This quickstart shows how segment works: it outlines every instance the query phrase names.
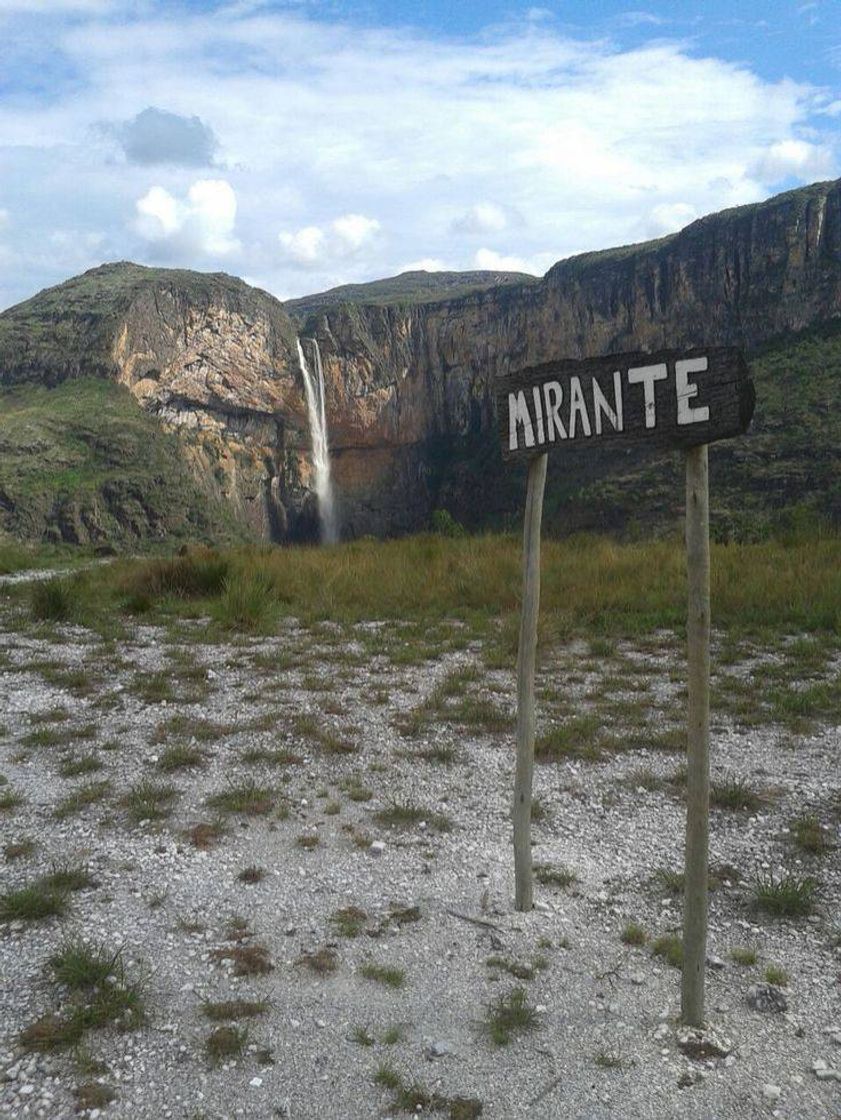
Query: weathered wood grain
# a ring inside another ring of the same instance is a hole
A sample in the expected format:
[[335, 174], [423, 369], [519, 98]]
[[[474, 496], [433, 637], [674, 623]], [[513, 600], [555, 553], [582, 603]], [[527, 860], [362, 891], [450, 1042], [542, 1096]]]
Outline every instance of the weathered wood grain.
[[595, 450], [599, 443], [647, 443], [659, 447], [690, 448], [746, 432], [753, 415], [755, 393], [743, 353], [733, 346], [689, 349], [625, 353], [577, 361], [561, 360], [527, 368], [499, 380], [497, 388], [497, 412], [502, 456], [508, 460], [529, 459], [544, 452], [570, 450], [585, 447]]

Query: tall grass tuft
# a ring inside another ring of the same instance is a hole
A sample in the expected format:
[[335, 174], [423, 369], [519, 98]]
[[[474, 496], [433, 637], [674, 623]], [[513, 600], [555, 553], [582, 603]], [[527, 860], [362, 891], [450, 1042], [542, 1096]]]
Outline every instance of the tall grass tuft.
[[142, 561], [124, 571], [120, 581], [122, 593], [129, 603], [138, 603], [170, 596], [185, 599], [217, 597], [222, 591], [230, 569], [230, 559], [213, 550], [204, 548], [187, 551], [183, 554], [169, 558]]
[[214, 606], [214, 617], [226, 628], [257, 633], [267, 633], [274, 629], [278, 613], [278, 602], [269, 579], [261, 569], [252, 572], [238, 571], [225, 579], [222, 595]]
[[80, 597], [77, 584], [63, 578], [36, 581], [33, 585], [30, 598], [31, 616], [38, 621], [69, 621], [78, 616], [80, 608]]

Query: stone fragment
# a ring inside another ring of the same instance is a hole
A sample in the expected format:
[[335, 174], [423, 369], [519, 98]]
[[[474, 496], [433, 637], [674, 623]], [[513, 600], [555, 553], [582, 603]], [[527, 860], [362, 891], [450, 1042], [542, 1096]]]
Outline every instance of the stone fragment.
[[788, 1008], [788, 1003], [785, 994], [779, 987], [769, 984], [756, 984], [749, 988], [746, 999], [749, 1007], [754, 1010], [769, 1013], [784, 1013]]

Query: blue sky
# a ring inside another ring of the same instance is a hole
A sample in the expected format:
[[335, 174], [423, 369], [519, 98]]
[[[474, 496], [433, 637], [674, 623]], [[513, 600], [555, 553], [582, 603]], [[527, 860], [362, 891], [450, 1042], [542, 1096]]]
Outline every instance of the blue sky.
[[707, 212], [764, 198], [799, 184], [841, 175], [841, 1], [793, 3], [559, 3], [444, 3], [440, 0], [288, 3], [121, 0], [0, 0], [0, 308], [107, 259], [227, 271], [287, 298], [341, 283], [371, 279], [411, 268], [509, 268], [541, 274], [560, 257], [670, 233]]

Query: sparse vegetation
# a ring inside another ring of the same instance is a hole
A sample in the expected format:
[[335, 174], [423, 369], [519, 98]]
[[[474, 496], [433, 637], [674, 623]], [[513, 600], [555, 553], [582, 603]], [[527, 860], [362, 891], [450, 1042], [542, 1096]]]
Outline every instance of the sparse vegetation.
[[764, 800], [762, 796], [751, 788], [748, 781], [738, 776], [727, 776], [719, 781], [710, 783], [710, 803], [713, 807], [726, 809], [755, 811], [762, 807]]
[[681, 938], [673, 934], [666, 934], [658, 937], [651, 943], [651, 951], [653, 955], [662, 959], [672, 967], [680, 969], [683, 965], [683, 944]]
[[802, 917], [812, 913], [818, 884], [813, 877], [802, 877], [792, 874], [783, 874], [777, 877], [770, 873], [756, 880], [753, 890], [754, 903], [759, 909], [774, 917]]
[[500, 996], [489, 1006], [486, 1018], [486, 1030], [492, 1041], [498, 1046], [507, 1045], [515, 1034], [535, 1029], [539, 1022], [536, 1010], [529, 1005], [526, 990], [522, 987], [515, 987], [508, 993]]
[[342, 936], [348, 938], [355, 938], [362, 932], [368, 919], [367, 913], [362, 909], [352, 904], [335, 911], [330, 920], [337, 932]]
[[240, 1057], [245, 1049], [248, 1037], [247, 1030], [230, 1026], [222, 1026], [214, 1029], [206, 1039], [204, 1046], [206, 1055], [212, 1063], [219, 1063]]
[[393, 989], [399, 989], [405, 986], [406, 980], [406, 972], [402, 967], [380, 965], [373, 963], [366, 963], [360, 969], [360, 974], [367, 979], [375, 981]]
[[206, 803], [209, 807], [219, 812], [252, 815], [264, 815], [270, 812], [276, 803], [277, 793], [273, 787], [262, 785], [250, 778], [238, 783], [230, 783], [228, 788], [207, 798]]
[[649, 938], [644, 928], [638, 923], [634, 921], [629, 921], [623, 928], [620, 935], [620, 939], [624, 944], [632, 946], [643, 946]]
[[578, 882], [578, 875], [571, 869], [563, 866], [538, 863], [533, 866], [534, 879], [541, 885], [565, 889]]
[[747, 967], [753, 966], [757, 963], [758, 955], [758, 949], [754, 946], [738, 946], [731, 949], [730, 956], [734, 963]]
[[256, 1001], [244, 999], [233, 999], [225, 1001], [206, 1001], [202, 1006], [203, 1014], [212, 1021], [225, 1021], [256, 1017], [264, 1014], [268, 1011], [270, 1006], [267, 1001]]
[[789, 976], [785, 969], [772, 963], [767, 966], [764, 972], [764, 978], [767, 983], [773, 985], [780, 987], [787, 987], [789, 980]]
[[160, 820], [166, 818], [172, 812], [172, 804], [179, 795], [177, 788], [167, 783], [161, 783], [147, 779], [143, 779], [130, 788], [123, 798], [122, 803], [131, 819], [135, 822]]
[[790, 826], [792, 837], [796, 846], [803, 851], [813, 855], [820, 855], [826, 853], [832, 846], [828, 833], [823, 827], [814, 813], [803, 814], [791, 821]]

